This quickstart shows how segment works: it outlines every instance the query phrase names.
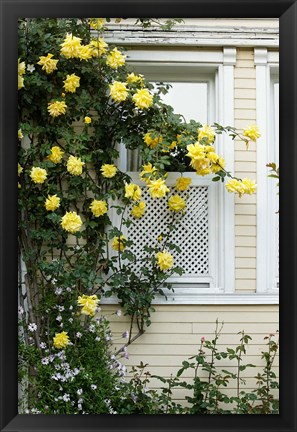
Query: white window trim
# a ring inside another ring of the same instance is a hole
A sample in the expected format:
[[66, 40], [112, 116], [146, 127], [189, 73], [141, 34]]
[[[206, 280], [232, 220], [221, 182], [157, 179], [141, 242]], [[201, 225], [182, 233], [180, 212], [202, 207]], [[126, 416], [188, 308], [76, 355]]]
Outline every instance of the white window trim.
[[[178, 67], [190, 67], [206, 71], [216, 71], [215, 85], [216, 97], [216, 110], [215, 117], [217, 122], [223, 125], [234, 125], [234, 67], [236, 63], [236, 47], [226, 47], [215, 51], [189, 51], [156, 49], [152, 50], [132, 50], [127, 52], [127, 61], [134, 66], [145, 65], [164, 65]], [[173, 302], [177, 304], [233, 304], [242, 303], [244, 297], [234, 293], [235, 287], [235, 224], [234, 195], [228, 193], [222, 185], [214, 184], [218, 189], [216, 210], [219, 214], [217, 218], [218, 224], [215, 228], [221, 234], [220, 249], [217, 255], [218, 259], [215, 265], [217, 270], [217, 290], [210, 293], [202, 292], [201, 289], [178, 288], [178, 292], [168, 293], [168, 300], [158, 295], [153, 304], [160, 304]], [[234, 142], [224, 133], [217, 140], [217, 151], [225, 160], [229, 171], [234, 172]], [[104, 299], [104, 303], [117, 303], [115, 297]], [[246, 302], [251, 303], [251, 297], [245, 296]]]
[[265, 169], [267, 163], [275, 161], [276, 154], [271, 144], [272, 138], [272, 118], [271, 107], [272, 103], [271, 96], [272, 74], [277, 71], [279, 66], [278, 53], [275, 52], [269, 53], [266, 48], [255, 48], [254, 53], [256, 72], [256, 102], [257, 124], [261, 132], [261, 136], [257, 143], [257, 259], [256, 263], [257, 267], [257, 285], [256, 290], [257, 294], [271, 294], [278, 300], [278, 290], [274, 273], [276, 244], [274, 238], [271, 234], [275, 228], [273, 213], [275, 210], [275, 201], [272, 193], [276, 193], [275, 184], [271, 179], [267, 177], [269, 171]]

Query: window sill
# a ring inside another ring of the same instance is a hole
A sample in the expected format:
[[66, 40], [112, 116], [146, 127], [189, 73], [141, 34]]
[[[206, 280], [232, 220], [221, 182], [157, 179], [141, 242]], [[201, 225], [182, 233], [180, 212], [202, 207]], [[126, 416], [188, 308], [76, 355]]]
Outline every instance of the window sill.
[[[274, 292], [265, 294], [252, 293], [248, 294], [232, 293], [234, 294], [214, 293], [198, 293], [194, 291], [191, 294], [187, 289], [187, 292], [173, 293], [168, 294], [167, 300], [163, 297], [157, 296], [153, 302], [154, 305], [163, 305], [165, 304], [170, 305], [175, 304], [220, 305], [250, 305], [279, 305], [279, 297], [278, 292]], [[101, 300], [101, 304], [118, 304], [118, 300], [114, 297], [106, 298]]]

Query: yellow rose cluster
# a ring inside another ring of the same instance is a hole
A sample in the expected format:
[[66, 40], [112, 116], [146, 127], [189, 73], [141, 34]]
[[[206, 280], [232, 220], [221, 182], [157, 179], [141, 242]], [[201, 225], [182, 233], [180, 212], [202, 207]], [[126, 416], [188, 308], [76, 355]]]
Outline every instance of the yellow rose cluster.
[[225, 166], [225, 162], [223, 158], [219, 157], [215, 152], [214, 146], [209, 145], [201, 145], [198, 141], [194, 143], [196, 144], [191, 144], [186, 147], [188, 151], [187, 155], [191, 160], [190, 165], [196, 170], [196, 174], [204, 176], [211, 173], [215, 173], [221, 170]]
[[147, 132], [144, 136], [144, 141], [147, 146], [152, 149], [156, 147], [160, 142], [161, 144], [163, 139], [162, 135], [158, 134], [155, 132]]
[[131, 73], [127, 75], [127, 83], [130, 84], [137, 83], [142, 84], [143, 82], [143, 77], [144, 79], [143, 75], [139, 74], [140, 75], [136, 75], [133, 73]]
[[183, 176], [176, 180], [175, 187], [178, 191], [184, 191], [188, 190], [189, 186], [192, 182], [192, 179], [187, 177], [183, 177]]
[[173, 265], [173, 257], [170, 253], [165, 250], [161, 251], [163, 252], [158, 252], [156, 255], [157, 261], [157, 265], [160, 269], [162, 271], [166, 271], [172, 267]]
[[105, 18], [94, 18], [90, 19], [90, 27], [97, 30], [101, 30], [104, 25], [106, 21]]
[[81, 314], [89, 316], [94, 316], [96, 312], [96, 308], [98, 307], [99, 301], [98, 297], [96, 295], [86, 296], [88, 295], [83, 295], [78, 297], [78, 301], [77, 302], [78, 306], [82, 307], [81, 312]]
[[176, 212], [180, 212], [182, 210], [186, 207], [186, 203], [184, 199], [177, 194], [175, 195], [173, 195], [169, 198], [168, 203], [169, 210]]
[[49, 195], [45, 202], [45, 207], [47, 211], [55, 211], [58, 207], [59, 209], [60, 203], [60, 199], [56, 194], [54, 195]]
[[120, 252], [122, 252], [125, 248], [125, 243], [127, 240], [127, 238], [125, 236], [121, 235], [121, 236], [113, 238], [112, 243], [111, 245], [113, 250]]
[[76, 212], [72, 211], [73, 212], [66, 212], [66, 213], [61, 219], [61, 225], [64, 230], [73, 234], [80, 230], [80, 229], [82, 225], [82, 221], [80, 217]]
[[106, 50], [107, 45], [101, 37], [98, 41], [92, 40], [88, 45], [81, 45], [81, 38], [75, 37], [70, 33], [66, 35], [66, 36], [61, 46], [61, 53], [64, 57], [68, 59], [73, 58], [77, 58], [87, 61], [91, 58], [103, 54]]
[[98, 39], [90, 41], [89, 46], [92, 52], [92, 56], [94, 57], [95, 56], [99, 57], [106, 53], [108, 45], [107, 44], [104, 40], [103, 38], [98, 38]]
[[20, 59], [18, 59], [18, 90], [19, 90], [24, 87], [24, 80], [23, 76], [25, 73], [25, 66], [26, 68], [25, 62], [20, 62]]
[[210, 144], [214, 142], [215, 138], [215, 134], [209, 125], [205, 124], [204, 123], [203, 127], [198, 129], [198, 141], [202, 141], [201, 140], [206, 138], [208, 143]]
[[56, 164], [61, 162], [62, 158], [62, 157], [64, 153], [61, 148], [57, 146], [53, 146], [51, 149], [51, 153], [48, 155], [48, 159], [52, 162]]
[[107, 55], [106, 60], [106, 64], [113, 69], [117, 69], [122, 66], [125, 65], [125, 56], [116, 48], [115, 48]]
[[126, 100], [128, 96], [128, 91], [125, 83], [117, 81], [114, 81], [113, 83], [109, 85], [110, 93], [110, 97], [116, 102], [121, 102]]
[[34, 167], [31, 169], [30, 176], [34, 183], [38, 184], [42, 184], [47, 178], [47, 172], [45, 169], [38, 167]]
[[246, 178], [242, 179], [243, 180], [233, 179], [229, 180], [227, 184], [225, 186], [228, 192], [232, 192], [237, 193], [240, 197], [245, 194], [249, 194], [250, 195], [256, 192], [256, 185], [255, 181], [250, 180]]
[[66, 113], [67, 106], [65, 102], [63, 101], [54, 101], [50, 103], [48, 103], [48, 110], [49, 114], [53, 117], [57, 117], [61, 115]]
[[127, 184], [129, 183], [125, 183], [125, 197], [134, 201], [139, 201], [141, 197], [141, 190], [139, 186], [133, 183]]
[[107, 213], [107, 202], [103, 200], [98, 200], [94, 199], [91, 204], [89, 208], [91, 209], [91, 211], [95, 217], [99, 217]]
[[136, 106], [141, 109], [147, 109], [152, 106], [153, 100], [153, 96], [149, 91], [148, 89], [144, 88], [145, 89], [140, 89], [136, 91], [137, 92], [133, 95], [132, 99]]
[[249, 139], [255, 142], [261, 135], [258, 127], [254, 124], [253, 124], [243, 130], [243, 135]]
[[117, 167], [116, 167], [112, 164], [103, 164], [100, 170], [101, 172], [103, 177], [108, 178], [112, 178], [116, 175], [117, 171]]
[[41, 56], [39, 57], [39, 61], [37, 64], [42, 66], [42, 70], [43, 70], [48, 74], [50, 74], [54, 72], [57, 68], [57, 66], [58, 60], [54, 59], [53, 58], [53, 54], [49, 53], [48, 52], [47, 56]]
[[141, 218], [144, 214], [146, 205], [144, 201], [140, 201], [140, 202], [132, 207], [131, 213], [133, 217], [137, 219]]
[[62, 82], [64, 82], [64, 88], [66, 92], [68, 92], [75, 93], [77, 88], [80, 86], [80, 77], [79, 77], [74, 74], [70, 74], [72, 75], [67, 75], [66, 79]]
[[69, 337], [67, 332], [64, 331], [60, 333], [56, 333], [54, 338], [53, 339], [53, 343], [55, 348], [60, 349], [62, 349], [68, 346], [70, 342]]
[[149, 182], [148, 186], [148, 190], [152, 198], [162, 198], [169, 192], [169, 188], [166, 186], [165, 181], [164, 179], [160, 178], [156, 180], [154, 180]]
[[151, 178], [157, 171], [157, 169], [150, 163], [143, 165], [143, 171], [140, 172], [140, 179], [148, 184], [150, 183], [151, 179]]
[[70, 155], [67, 164], [67, 169], [69, 173], [73, 175], [78, 176], [82, 174], [83, 167], [85, 164], [85, 162], [81, 161], [81, 159], [72, 155]]

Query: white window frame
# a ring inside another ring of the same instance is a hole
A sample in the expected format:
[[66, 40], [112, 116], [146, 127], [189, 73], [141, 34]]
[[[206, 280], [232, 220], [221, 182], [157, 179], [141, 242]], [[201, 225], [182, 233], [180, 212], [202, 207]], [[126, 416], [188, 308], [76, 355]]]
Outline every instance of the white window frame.
[[261, 132], [261, 137], [257, 142], [257, 262], [257, 284], [256, 293], [269, 295], [278, 303], [278, 279], [275, 270], [278, 258], [278, 244], [275, 232], [277, 228], [277, 215], [274, 213], [278, 210], [277, 197], [276, 181], [268, 177], [269, 169], [265, 167], [268, 162], [278, 162], [278, 140], [275, 136], [274, 119], [275, 114], [273, 108], [274, 104], [273, 85], [277, 81], [279, 66], [279, 56], [278, 52], [268, 52], [267, 48], [255, 48], [254, 53], [256, 72], [256, 96], [257, 124]]
[[[139, 72], [151, 70], [159, 68], [161, 72], [167, 69], [175, 69], [175, 76], [177, 69], [191, 71], [192, 76], [207, 77], [212, 73], [215, 77], [213, 90], [215, 93], [215, 111], [212, 116], [209, 112], [210, 118], [223, 125], [234, 125], [234, 67], [236, 63], [236, 47], [230, 47], [206, 51], [172, 49], [168, 50], [160, 47], [158, 48], [142, 50], [134, 49], [127, 52], [127, 61]], [[168, 300], [158, 296], [153, 303], [158, 304], [169, 303], [182, 304], [233, 304], [252, 303], [250, 298], [243, 300], [245, 296], [235, 293], [235, 224], [234, 195], [227, 192], [222, 184], [215, 184], [208, 178], [197, 177], [201, 183], [208, 182], [211, 191], [216, 189], [216, 203], [214, 211], [216, 212], [216, 223], [214, 228], [220, 237], [215, 261], [216, 275], [212, 289], [204, 293], [202, 288], [179, 288], [173, 293], [169, 293]], [[219, 136], [216, 142], [216, 150], [225, 160], [229, 171], [234, 172], [234, 143], [228, 135], [224, 134]], [[109, 298], [105, 303], [115, 303], [114, 298]], [[124, 167], [125, 162], [120, 160], [120, 169]], [[153, 76], [149, 74], [148, 79]], [[156, 76], [157, 81], [161, 80]]]

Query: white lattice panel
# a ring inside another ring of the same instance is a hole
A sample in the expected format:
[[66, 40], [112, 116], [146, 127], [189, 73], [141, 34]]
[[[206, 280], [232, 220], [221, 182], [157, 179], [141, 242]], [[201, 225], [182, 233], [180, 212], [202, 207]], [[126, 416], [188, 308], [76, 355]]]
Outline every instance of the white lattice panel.
[[[174, 257], [174, 265], [178, 265], [184, 268], [186, 275], [209, 275], [209, 241], [208, 202], [208, 186], [193, 186], [186, 192], [179, 192], [179, 195], [186, 199], [187, 204], [185, 216], [181, 220], [177, 228], [171, 235], [171, 242], [177, 245], [181, 249], [181, 253], [170, 251]], [[146, 208], [145, 215], [128, 229], [128, 238], [134, 242], [134, 246], [130, 249], [139, 258], [145, 257], [146, 253], [142, 251], [144, 246], [155, 246], [159, 235], [166, 236], [165, 224], [172, 220], [172, 212], [168, 210], [167, 202], [167, 198], [157, 199], [152, 199], [147, 191], [146, 187], [142, 187], [142, 198], [146, 204]]]

